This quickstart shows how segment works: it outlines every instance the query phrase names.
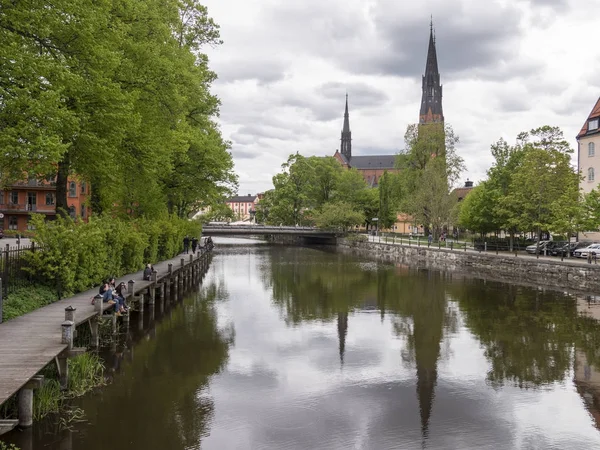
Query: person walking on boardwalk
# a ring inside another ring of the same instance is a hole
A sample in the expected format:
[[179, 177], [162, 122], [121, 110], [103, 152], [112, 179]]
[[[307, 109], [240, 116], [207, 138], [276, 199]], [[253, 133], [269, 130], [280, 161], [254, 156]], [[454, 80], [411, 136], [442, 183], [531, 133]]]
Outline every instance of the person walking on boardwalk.
[[186, 235], [183, 240], [184, 251], [187, 255], [189, 252], [190, 239], [188, 235]]
[[195, 237], [194, 236], [191, 240], [191, 245], [192, 253], [195, 254], [198, 244], [198, 239]]

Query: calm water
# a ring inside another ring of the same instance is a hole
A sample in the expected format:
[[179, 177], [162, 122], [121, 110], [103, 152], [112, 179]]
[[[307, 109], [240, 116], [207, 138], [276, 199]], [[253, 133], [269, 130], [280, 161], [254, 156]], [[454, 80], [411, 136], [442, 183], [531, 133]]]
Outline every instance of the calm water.
[[[66, 433], [40, 424], [28, 434], [12, 434], [23, 448], [100, 449], [430, 449], [600, 449], [599, 412], [600, 373], [593, 368], [594, 359], [600, 363], [600, 327], [595, 320], [578, 317], [578, 299], [563, 294], [390, 265], [314, 249], [274, 247], [239, 242], [234, 246], [220, 246], [200, 290], [127, 344], [128, 348], [107, 360], [115, 379], [109, 386], [77, 402], [85, 412], [87, 423], [74, 423]], [[579, 309], [596, 310], [579, 300]]]

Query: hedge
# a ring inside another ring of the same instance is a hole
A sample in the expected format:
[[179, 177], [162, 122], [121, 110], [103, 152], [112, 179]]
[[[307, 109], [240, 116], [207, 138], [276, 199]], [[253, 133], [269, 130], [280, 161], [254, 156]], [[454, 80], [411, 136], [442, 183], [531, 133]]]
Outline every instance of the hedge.
[[54, 221], [46, 221], [42, 215], [34, 214], [31, 219], [35, 229], [35, 236], [31, 239], [43, 250], [27, 254], [28, 270], [56, 289], [59, 298], [90, 289], [109, 276], [116, 277], [141, 270], [146, 263], [153, 263], [172, 258], [181, 252], [183, 238], [186, 234], [199, 237], [201, 232], [201, 226], [198, 222], [172, 217], [159, 220], [137, 219], [123, 220], [112, 217], [91, 217], [88, 222], [74, 221], [69, 218], [58, 218]]

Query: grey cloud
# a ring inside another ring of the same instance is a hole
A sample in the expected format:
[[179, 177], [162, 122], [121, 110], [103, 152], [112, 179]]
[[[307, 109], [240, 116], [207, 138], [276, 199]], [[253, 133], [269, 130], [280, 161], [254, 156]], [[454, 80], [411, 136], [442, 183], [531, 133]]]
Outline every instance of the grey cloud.
[[248, 150], [243, 150], [235, 146], [232, 149], [232, 154], [235, 160], [236, 159], [254, 159], [258, 157], [259, 156], [256, 152]]
[[[481, 68], [493, 68], [499, 60], [510, 57], [514, 52], [514, 43], [521, 34], [520, 24], [520, 11], [516, 8], [500, 8], [491, 2], [486, 14], [477, 16], [460, 6], [452, 5], [444, 6], [445, 11], [437, 14], [445, 18], [439, 22], [436, 40], [440, 70], [443, 74], [461, 73]], [[427, 17], [417, 21], [414, 17], [407, 20], [389, 13], [390, 8], [381, 5], [374, 12], [374, 21], [382, 42], [382, 48], [389, 49], [373, 55], [368, 55], [364, 58], [366, 63], [356, 65], [370, 71], [394, 75], [415, 77], [421, 75], [424, 71], [429, 34]]]
[[498, 106], [502, 111], [511, 113], [522, 112], [527, 111], [533, 106], [528, 98], [521, 96], [510, 95], [506, 95], [498, 98]]
[[274, 59], [242, 59], [238, 60], [231, 60], [224, 62], [215, 64], [214, 69], [219, 75], [218, 81], [223, 82], [230, 82], [248, 80], [255, 80], [260, 84], [267, 84], [283, 80], [285, 76], [286, 65], [282, 62]]
[[360, 109], [363, 107], [370, 107], [375, 106], [380, 107], [389, 101], [389, 96], [381, 90], [366, 83], [355, 83], [327, 82], [317, 88], [317, 94], [324, 97], [335, 101], [341, 105], [347, 92], [349, 95], [349, 101], [353, 110]]
[[285, 128], [277, 127], [273, 127], [268, 125], [258, 124], [243, 125], [238, 131], [238, 135], [245, 135], [254, 136], [259, 138], [278, 139], [285, 140], [293, 137], [294, 133], [290, 130]]

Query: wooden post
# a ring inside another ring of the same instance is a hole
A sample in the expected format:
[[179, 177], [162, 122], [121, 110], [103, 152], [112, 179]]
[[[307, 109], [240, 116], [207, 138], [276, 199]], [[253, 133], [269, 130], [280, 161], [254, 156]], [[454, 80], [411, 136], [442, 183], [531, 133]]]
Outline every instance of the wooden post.
[[157, 279], [157, 271], [153, 269], [152, 272], [151, 277], [151, 281], [154, 283], [156, 283]]
[[172, 276], [173, 272], [173, 265], [174, 264], [170, 263], [168, 265], [168, 272], [169, 278]]
[[90, 346], [93, 348], [99, 348], [99, 320], [102, 315], [102, 307], [103, 299], [102, 295], [98, 294], [94, 298], [94, 308], [96, 315], [90, 319], [89, 324], [90, 325], [91, 339]]
[[31, 427], [33, 423], [33, 390], [42, 386], [43, 376], [35, 376], [27, 382], [21, 389], [18, 394], [18, 412], [19, 426], [25, 428]]
[[65, 309], [65, 321], [68, 321], [75, 322], [75, 316], [76, 308], [75, 308], [71, 305], [66, 308]]
[[134, 287], [135, 281], [133, 280], [129, 280], [128, 283], [128, 289], [129, 297], [131, 304], [134, 300]]

